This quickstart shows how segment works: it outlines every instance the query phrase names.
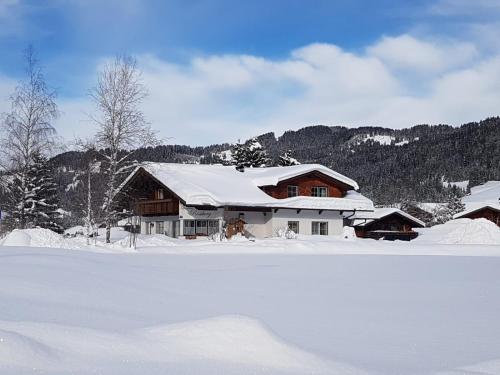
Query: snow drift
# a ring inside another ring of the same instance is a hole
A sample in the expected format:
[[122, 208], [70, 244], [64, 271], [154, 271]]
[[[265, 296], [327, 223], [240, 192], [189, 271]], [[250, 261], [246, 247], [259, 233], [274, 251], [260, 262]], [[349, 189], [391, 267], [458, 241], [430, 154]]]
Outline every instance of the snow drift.
[[76, 244], [73, 242], [69, 241], [62, 236], [48, 229], [36, 228], [34, 229], [14, 230], [7, 235], [4, 239], [0, 241], [0, 245], [5, 246], [17, 246], [40, 247], [65, 248], [74, 248]]
[[70, 368], [72, 374], [86, 374], [90, 373], [111, 374], [163, 373], [182, 374], [304, 374], [308, 373], [321, 374], [362, 374], [363, 372], [348, 366], [329, 361], [289, 345], [274, 335], [257, 320], [241, 316], [220, 316], [220, 317], [152, 327], [124, 333], [111, 333], [84, 328], [45, 323], [11, 322], [0, 322], [0, 372], [5, 373], [10, 372], [18, 374], [31, 373], [36, 369], [36, 374], [65, 374]]
[[438, 225], [431, 228], [418, 230], [421, 235], [415, 240], [415, 243], [424, 242], [443, 244], [472, 244], [495, 245], [500, 245], [500, 229], [497, 225], [490, 221], [482, 218], [478, 219], [468, 219], [464, 218], [450, 221], [444, 224]]

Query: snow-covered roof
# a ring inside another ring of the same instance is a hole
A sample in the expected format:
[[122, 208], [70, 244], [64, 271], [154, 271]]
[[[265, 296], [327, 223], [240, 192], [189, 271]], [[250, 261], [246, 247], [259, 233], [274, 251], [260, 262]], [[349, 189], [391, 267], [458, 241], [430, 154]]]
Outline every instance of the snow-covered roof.
[[475, 204], [471, 204], [469, 208], [459, 213], [458, 213], [453, 216], [454, 219], [463, 217], [469, 214], [480, 210], [485, 208], [489, 208], [500, 212], [500, 204], [494, 204], [496, 203], [488, 204], [484, 204], [479, 203]]
[[467, 209], [475, 207], [479, 207], [486, 204], [500, 204], [500, 181], [489, 181], [484, 184], [472, 187], [470, 193], [462, 198], [462, 202], [466, 205]]
[[342, 181], [350, 186], [358, 188], [355, 182], [323, 166], [317, 164], [281, 167], [245, 169], [245, 172], [239, 172], [232, 166], [160, 163], [146, 163], [134, 171], [125, 181], [123, 187], [141, 167], [173, 192], [188, 205], [233, 206], [267, 207], [280, 208], [307, 209], [342, 210], [346, 211], [359, 210], [373, 210], [373, 202], [356, 191], [350, 189], [344, 198], [305, 197], [301, 196], [283, 199], [277, 199], [270, 196], [261, 190], [258, 186], [275, 185], [280, 181], [306, 173], [314, 171], [319, 171]]
[[354, 190], [358, 190], [359, 188], [358, 184], [353, 180], [320, 164], [301, 164], [292, 166], [282, 167], [254, 168], [249, 168], [245, 169], [245, 173], [252, 177], [253, 182], [258, 186], [276, 185], [280, 182], [297, 176], [316, 171], [324, 174], [353, 188]]
[[395, 208], [375, 208], [374, 212], [359, 212], [352, 216], [354, 226], [364, 226], [372, 222], [383, 218], [393, 214], [398, 214], [424, 227], [425, 227], [425, 223], [411, 215], [399, 209]]

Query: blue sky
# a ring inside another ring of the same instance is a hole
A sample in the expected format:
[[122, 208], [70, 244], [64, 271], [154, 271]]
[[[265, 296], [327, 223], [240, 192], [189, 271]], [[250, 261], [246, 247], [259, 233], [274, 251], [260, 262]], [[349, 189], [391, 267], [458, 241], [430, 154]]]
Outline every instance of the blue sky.
[[87, 115], [94, 110], [86, 94], [95, 81], [96, 73], [106, 60], [124, 52], [136, 56], [150, 91], [144, 110], [153, 127], [171, 143], [204, 144], [235, 140], [268, 131], [281, 132], [313, 124], [356, 126], [364, 125], [404, 127], [420, 123], [448, 123], [455, 125], [497, 114], [500, 101], [500, 43], [497, 36], [500, 29], [500, 1], [486, 0], [343, 1], [309, 0], [254, 1], [204, 0], [167, 1], [107, 0], [56, 0], [42, 1], [0, 0], [0, 111], [8, 108], [7, 96], [22, 73], [22, 51], [29, 42], [35, 46], [43, 63], [49, 83], [59, 91], [59, 102], [63, 114], [56, 124], [59, 132], [68, 140], [92, 131]]

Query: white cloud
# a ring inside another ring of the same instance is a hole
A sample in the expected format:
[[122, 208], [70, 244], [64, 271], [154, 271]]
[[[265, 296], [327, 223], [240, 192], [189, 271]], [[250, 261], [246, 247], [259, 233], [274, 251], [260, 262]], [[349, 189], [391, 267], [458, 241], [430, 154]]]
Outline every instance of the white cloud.
[[384, 37], [376, 44], [368, 48], [368, 53], [379, 58], [392, 67], [411, 70], [414, 72], [439, 72], [444, 70], [462, 65], [470, 61], [478, 55], [476, 47], [471, 43], [447, 41], [437, 42], [430, 42], [421, 40], [409, 35], [405, 34], [397, 37]]
[[[139, 64], [144, 73], [144, 80], [150, 91], [150, 95], [144, 104], [144, 110], [153, 127], [170, 143], [187, 144], [206, 144], [243, 139], [268, 131], [280, 132], [314, 124], [355, 126], [372, 125], [400, 128], [422, 123], [446, 123], [455, 125], [499, 114], [500, 92], [500, 57], [481, 57], [468, 43], [434, 42], [404, 35], [398, 37], [386, 38], [366, 48], [364, 53], [352, 53], [330, 44], [313, 44], [291, 51], [288, 57], [279, 60], [245, 55], [223, 55], [195, 57], [187, 64], [176, 64], [151, 55], [139, 56]], [[87, 98], [74, 100], [64, 99], [60, 105], [65, 114], [58, 123], [61, 133], [69, 139], [91, 129], [86, 114], [93, 109]], [[424, 71], [423, 85], [416, 85], [414, 72]], [[401, 74], [402, 67], [411, 73]]]

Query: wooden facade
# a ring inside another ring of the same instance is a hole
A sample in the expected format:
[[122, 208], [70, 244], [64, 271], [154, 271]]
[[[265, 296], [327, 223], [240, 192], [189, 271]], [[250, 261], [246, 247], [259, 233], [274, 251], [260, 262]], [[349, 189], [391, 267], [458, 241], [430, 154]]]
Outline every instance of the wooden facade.
[[122, 207], [134, 212], [135, 215], [144, 216], [161, 216], [178, 215], [180, 201], [178, 197], [148, 173], [141, 170], [127, 184], [122, 190], [121, 203]]
[[320, 172], [313, 172], [305, 174], [279, 182], [276, 186], [264, 186], [260, 188], [273, 198], [280, 199], [288, 198], [289, 186], [297, 186], [297, 196], [313, 196], [313, 188], [318, 187], [327, 187], [327, 197], [334, 197], [339, 198], [344, 197], [347, 191], [352, 188], [347, 185], [328, 176]]
[[498, 226], [500, 227], [500, 210], [494, 208], [489, 206], [484, 206], [486, 207], [478, 208], [480, 209], [468, 213], [462, 216], [458, 216], [461, 218], [466, 218], [473, 219], [484, 218], [494, 223]]
[[410, 240], [416, 238], [419, 234], [412, 230], [415, 227], [421, 227], [423, 226], [403, 216], [396, 213], [394, 213], [378, 219], [374, 219], [366, 224], [354, 226], [357, 237], [378, 239], [383, 238], [389, 240]]
[[140, 216], [158, 216], [179, 215], [179, 201], [176, 199], [170, 198], [168, 199], [140, 200], [136, 202], [134, 213]]

